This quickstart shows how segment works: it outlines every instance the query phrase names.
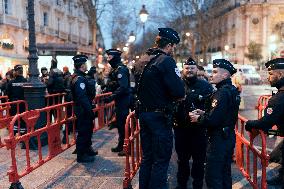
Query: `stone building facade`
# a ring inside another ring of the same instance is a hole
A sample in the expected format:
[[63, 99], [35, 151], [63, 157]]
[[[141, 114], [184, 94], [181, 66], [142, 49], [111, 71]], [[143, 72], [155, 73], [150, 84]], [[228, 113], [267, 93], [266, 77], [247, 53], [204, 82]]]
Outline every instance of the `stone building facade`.
[[[73, 55], [77, 53], [82, 53], [90, 55], [94, 55], [97, 47], [93, 47], [92, 36], [92, 30], [89, 26], [87, 16], [85, 15], [82, 7], [78, 6], [77, 0], [68, 1], [62, 0], [35, 0], [35, 16], [36, 38], [38, 46], [38, 50], [39, 55], [49, 56], [64, 55], [67, 53], [69, 55]], [[27, 0], [0, 0], [0, 71], [3, 74], [10, 69], [16, 64], [23, 64], [27, 68], [28, 63], [27, 59], [28, 53], [28, 22], [27, 18], [28, 14], [27, 4]], [[97, 34], [97, 39], [102, 43], [102, 37], [100, 31]]]

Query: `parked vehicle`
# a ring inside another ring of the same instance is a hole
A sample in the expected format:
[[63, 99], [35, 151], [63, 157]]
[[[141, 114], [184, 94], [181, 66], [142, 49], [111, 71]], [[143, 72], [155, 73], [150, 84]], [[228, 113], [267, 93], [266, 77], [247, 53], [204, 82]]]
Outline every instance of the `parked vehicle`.
[[244, 79], [244, 84], [256, 84], [258, 85], [262, 83], [262, 80], [260, 75], [256, 70], [254, 66], [250, 65], [241, 65], [235, 64], [234, 66], [238, 71], [238, 72], [242, 73], [242, 75]]

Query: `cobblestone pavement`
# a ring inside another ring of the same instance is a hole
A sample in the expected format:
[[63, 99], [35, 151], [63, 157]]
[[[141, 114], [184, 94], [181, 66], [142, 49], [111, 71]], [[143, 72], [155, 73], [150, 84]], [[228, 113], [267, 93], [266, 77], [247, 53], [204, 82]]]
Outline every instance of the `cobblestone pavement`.
[[[47, 189], [51, 188], [60, 189], [70, 188], [75, 189], [87, 188], [102, 189], [121, 189], [123, 180], [125, 160], [124, 157], [118, 157], [117, 154], [110, 152], [110, 148], [116, 145], [117, 138], [116, 134], [116, 130], [109, 131], [104, 129], [94, 134], [93, 141], [93, 147], [99, 151], [99, 154], [96, 158], [95, 162], [87, 164], [78, 164], [76, 161], [76, 155], [72, 154], [75, 147], [72, 147], [44, 165], [32, 173], [26, 176], [20, 180], [25, 189], [34, 189], [32, 188]], [[255, 119], [257, 114], [256, 110], [254, 109], [259, 95], [266, 94], [270, 94], [270, 90], [268, 86], [244, 86], [243, 98], [245, 103], [245, 110], [239, 111], [242, 115], [250, 119]], [[10, 164], [10, 155], [6, 149], [0, 149], [0, 189], [9, 188], [9, 182], [6, 174]], [[241, 188], [245, 189], [251, 187], [241, 174], [234, 163], [232, 163], [233, 188], [237, 189]], [[176, 186], [177, 158], [175, 152], [173, 151], [168, 173], [169, 188], [172, 189]], [[268, 170], [268, 177], [276, 173], [277, 164], [270, 164]], [[268, 139], [268, 148], [273, 148], [276, 140], [275, 138]], [[132, 183], [134, 189], [138, 189], [137, 175]], [[18, 161], [20, 167], [24, 167], [25, 163], [21, 157]], [[35, 160], [37, 156], [37, 151], [33, 151], [31, 155]], [[19, 148], [17, 153], [23, 156], [25, 152]], [[43, 147], [43, 154], [47, 154], [47, 147]], [[268, 187], [274, 189], [281, 188], [279, 187]], [[188, 186], [190, 187], [191, 183], [189, 182]]]

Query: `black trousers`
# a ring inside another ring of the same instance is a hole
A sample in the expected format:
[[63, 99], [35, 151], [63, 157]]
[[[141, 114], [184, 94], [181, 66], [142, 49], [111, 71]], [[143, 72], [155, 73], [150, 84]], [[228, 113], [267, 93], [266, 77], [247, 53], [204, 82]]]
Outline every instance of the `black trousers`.
[[234, 131], [232, 130], [228, 137], [225, 138], [222, 134], [222, 131], [218, 132], [213, 135], [209, 135], [208, 147], [207, 150], [206, 159], [207, 157], [205, 172], [205, 178], [207, 186], [208, 189], [231, 189], [232, 187], [231, 166], [232, 160], [232, 156], [234, 151], [235, 143], [236, 140]]
[[[207, 139], [205, 129], [194, 127], [187, 126], [185, 127], [178, 127], [174, 129], [175, 137], [175, 149], [178, 156], [178, 168], [177, 177], [178, 185], [186, 188], [188, 179], [190, 175], [194, 179], [192, 184], [194, 189], [202, 189], [203, 185], [204, 171], [204, 167], [206, 152]], [[193, 161], [191, 169], [190, 170], [189, 160], [192, 159]]]

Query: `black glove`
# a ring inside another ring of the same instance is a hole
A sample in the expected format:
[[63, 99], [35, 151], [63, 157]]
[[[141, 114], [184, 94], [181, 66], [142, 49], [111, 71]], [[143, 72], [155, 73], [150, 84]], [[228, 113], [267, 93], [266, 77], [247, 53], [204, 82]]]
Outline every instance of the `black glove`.
[[114, 99], [114, 95], [111, 95], [111, 96], [104, 98], [104, 103], [109, 103], [113, 101]]
[[245, 130], [251, 132], [252, 132], [252, 129], [255, 129], [254, 125], [252, 124], [248, 121], [245, 125]]

